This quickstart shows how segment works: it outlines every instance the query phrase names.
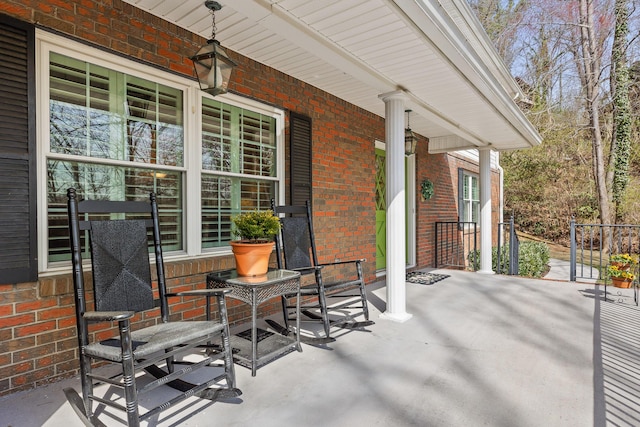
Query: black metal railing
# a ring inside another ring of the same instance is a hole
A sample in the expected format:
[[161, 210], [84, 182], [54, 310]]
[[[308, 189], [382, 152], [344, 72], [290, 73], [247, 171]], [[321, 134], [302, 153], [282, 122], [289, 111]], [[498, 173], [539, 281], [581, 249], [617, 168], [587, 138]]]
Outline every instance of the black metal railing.
[[[498, 224], [498, 238], [496, 268], [496, 273], [498, 274], [519, 275], [519, 239], [516, 232], [513, 215], [511, 216], [509, 222], [502, 222]], [[505, 254], [503, 254], [503, 248], [507, 247], [508, 243], [508, 265], [505, 265], [503, 258]], [[503, 238], [504, 235], [507, 239], [506, 242]], [[505, 230], [508, 226], [508, 230], [506, 233]]]
[[620, 253], [630, 253], [637, 254], [640, 250], [640, 225], [622, 224], [577, 224], [572, 217], [570, 224], [570, 281], [576, 281], [577, 278], [598, 280], [607, 263], [609, 254]]
[[477, 253], [477, 224], [474, 222], [465, 222], [454, 221], [450, 222], [435, 222], [435, 259], [434, 264], [436, 268], [441, 267], [455, 267], [464, 269], [469, 268], [475, 270], [475, 263], [470, 263], [468, 259], [469, 253]]

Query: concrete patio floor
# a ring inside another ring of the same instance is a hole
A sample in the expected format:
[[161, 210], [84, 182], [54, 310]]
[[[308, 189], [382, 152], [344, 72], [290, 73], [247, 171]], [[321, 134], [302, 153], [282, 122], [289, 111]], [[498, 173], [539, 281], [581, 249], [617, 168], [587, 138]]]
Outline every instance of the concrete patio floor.
[[[437, 271], [452, 276], [431, 286], [407, 283], [407, 311], [414, 316], [404, 324], [378, 319], [385, 306], [385, 288], [378, 284], [369, 285], [373, 324], [366, 332], [335, 329], [336, 341], [321, 348], [303, 344], [303, 353], [291, 353], [259, 369], [255, 378], [247, 369], [237, 366], [238, 385], [244, 393], [237, 401], [212, 403], [193, 398], [188, 404], [162, 413], [145, 425], [174, 426], [517, 426], [640, 426], [640, 311], [633, 302], [632, 290], [607, 289], [624, 295], [602, 301], [603, 287], [591, 284], [529, 279], [444, 270]], [[43, 426], [82, 426], [65, 398], [62, 389], [69, 386], [79, 389], [79, 379], [74, 378], [29, 391], [19, 393], [0, 399], [0, 427]], [[102, 422], [116, 426], [124, 425], [120, 420], [103, 413]]]

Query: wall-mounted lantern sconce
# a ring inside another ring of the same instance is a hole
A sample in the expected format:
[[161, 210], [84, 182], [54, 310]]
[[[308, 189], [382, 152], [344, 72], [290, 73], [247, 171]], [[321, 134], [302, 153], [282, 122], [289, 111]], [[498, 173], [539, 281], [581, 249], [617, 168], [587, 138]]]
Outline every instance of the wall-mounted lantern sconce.
[[412, 110], [408, 109], [404, 111], [407, 113], [407, 127], [405, 130], [405, 155], [408, 156], [415, 154], [416, 149], [417, 145], [417, 138], [414, 133], [410, 128], [409, 121], [409, 117]]
[[222, 5], [216, 1], [208, 0], [203, 4], [209, 9], [212, 16], [212, 34], [206, 45], [202, 46], [196, 54], [190, 58], [193, 62], [195, 71], [201, 90], [215, 96], [216, 95], [226, 93], [233, 68], [238, 65], [227, 56], [226, 52], [222, 48], [220, 44], [215, 38], [216, 33], [215, 12], [221, 9]]

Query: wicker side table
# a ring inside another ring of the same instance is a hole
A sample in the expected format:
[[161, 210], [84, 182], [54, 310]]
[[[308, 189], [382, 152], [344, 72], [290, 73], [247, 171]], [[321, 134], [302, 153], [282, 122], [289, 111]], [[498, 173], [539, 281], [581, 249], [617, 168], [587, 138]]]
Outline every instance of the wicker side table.
[[262, 276], [238, 276], [236, 270], [226, 270], [207, 274], [207, 288], [226, 288], [231, 289], [230, 297], [245, 302], [251, 306], [251, 341], [238, 336], [231, 337], [233, 348], [240, 350], [234, 356], [234, 360], [240, 365], [250, 368], [254, 377], [258, 368], [272, 360], [294, 350], [302, 351], [299, 332], [300, 325], [299, 314], [296, 318], [296, 325], [295, 338], [274, 333], [263, 339], [258, 340], [257, 319], [258, 307], [262, 303], [273, 298], [287, 294], [298, 293], [297, 312], [299, 312], [300, 288], [300, 273], [287, 270], [273, 270]]

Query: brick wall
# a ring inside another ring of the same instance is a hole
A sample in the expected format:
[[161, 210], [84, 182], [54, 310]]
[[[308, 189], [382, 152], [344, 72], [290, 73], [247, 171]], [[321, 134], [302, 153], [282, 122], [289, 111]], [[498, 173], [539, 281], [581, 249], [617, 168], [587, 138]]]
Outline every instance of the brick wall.
[[[19, 390], [33, 387], [75, 373], [78, 367], [78, 348], [75, 326], [75, 314], [72, 277], [70, 273], [53, 277], [41, 278], [37, 283], [5, 284], [0, 285], [0, 389], [0, 395]], [[167, 286], [171, 292], [201, 288], [205, 286], [206, 273], [233, 267], [233, 260], [227, 256], [190, 261], [172, 262], [166, 263]], [[205, 314], [204, 300], [195, 298], [185, 298], [174, 301], [172, 308], [174, 319], [188, 319], [203, 318]], [[229, 306], [231, 319], [236, 322], [248, 315], [247, 308], [230, 299]], [[92, 328], [93, 336], [103, 339], [113, 336], [116, 331], [107, 324]], [[136, 319], [136, 323], [148, 322], [148, 318], [156, 312]]]
[[[367, 281], [375, 281], [375, 139], [384, 140], [384, 120], [314, 87], [229, 51], [228, 53], [239, 65], [235, 71], [230, 91], [312, 118], [314, 220], [322, 262], [356, 257], [368, 259], [364, 267]], [[0, 395], [36, 386], [75, 373], [78, 367], [71, 274], [43, 277], [37, 283], [0, 284]], [[196, 51], [206, 40], [118, 0], [0, 0], [0, 12], [77, 39], [88, 41], [94, 46], [191, 77], [193, 72], [188, 56]], [[432, 264], [432, 231], [435, 218], [457, 218], [457, 168], [462, 160], [446, 155], [428, 156], [426, 140], [422, 140], [417, 155], [417, 181], [428, 176], [435, 184], [435, 197], [428, 202], [418, 202], [418, 266], [424, 267]], [[230, 255], [180, 262], [167, 262], [168, 285], [174, 290], [204, 287], [206, 272], [234, 267]], [[205, 315], [202, 301], [190, 300], [174, 304], [172, 312], [183, 318], [197, 318]], [[240, 322], [249, 317], [248, 306], [230, 303], [231, 322]], [[279, 300], [264, 308], [272, 311], [279, 310]], [[109, 330], [94, 330], [100, 336], [111, 335]], [[465, 163], [465, 168], [473, 169], [474, 165]], [[285, 152], [288, 171], [289, 153]]]
[[[419, 143], [417, 151], [418, 160], [416, 164], [416, 192], [417, 228], [416, 233], [417, 249], [417, 263], [418, 267], [434, 266], [435, 237], [434, 224], [438, 221], [458, 221], [458, 170], [462, 169], [479, 175], [479, 165], [462, 156], [454, 154], [428, 154], [428, 144]], [[499, 221], [499, 193], [500, 179], [498, 170], [492, 170], [491, 177], [492, 221], [492, 243], [497, 244], [497, 225]], [[432, 181], [434, 185], [434, 195], [430, 200], [422, 201], [419, 192], [419, 185], [424, 178]], [[478, 246], [480, 237], [478, 232]]]

